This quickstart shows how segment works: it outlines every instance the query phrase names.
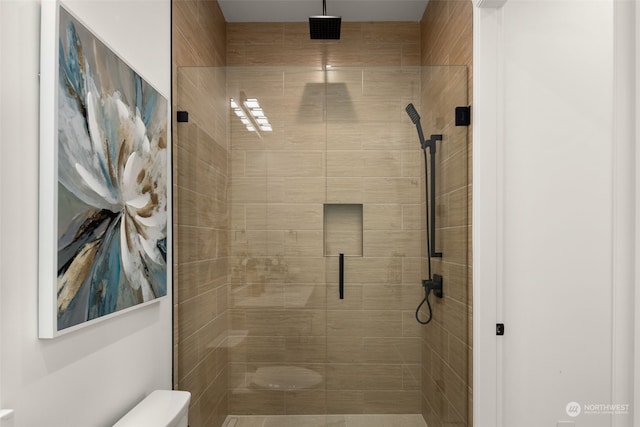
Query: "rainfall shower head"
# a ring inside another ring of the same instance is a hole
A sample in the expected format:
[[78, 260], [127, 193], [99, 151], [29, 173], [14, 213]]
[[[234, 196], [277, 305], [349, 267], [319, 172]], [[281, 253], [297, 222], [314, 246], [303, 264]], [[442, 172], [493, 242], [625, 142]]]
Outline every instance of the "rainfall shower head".
[[310, 39], [340, 40], [341, 17], [337, 16], [330, 16], [326, 15], [326, 0], [323, 0], [323, 15], [311, 16], [309, 18]]
[[421, 146], [423, 150], [427, 148], [427, 142], [424, 137], [420, 121], [420, 116], [416, 110], [412, 103], [409, 103], [405, 109], [412, 121], [416, 126]]

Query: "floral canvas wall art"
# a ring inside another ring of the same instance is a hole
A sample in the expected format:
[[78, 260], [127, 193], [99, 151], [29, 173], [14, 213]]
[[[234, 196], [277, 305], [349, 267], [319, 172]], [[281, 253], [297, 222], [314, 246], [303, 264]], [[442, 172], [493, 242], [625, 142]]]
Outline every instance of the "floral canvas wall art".
[[167, 205], [168, 171], [167, 100], [66, 10], [59, 6], [58, 26], [57, 112], [57, 142], [57, 182], [54, 206], [57, 216], [57, 243], [55, 289], [55, 335], [62, 331], [156, 299], [167, 294]]

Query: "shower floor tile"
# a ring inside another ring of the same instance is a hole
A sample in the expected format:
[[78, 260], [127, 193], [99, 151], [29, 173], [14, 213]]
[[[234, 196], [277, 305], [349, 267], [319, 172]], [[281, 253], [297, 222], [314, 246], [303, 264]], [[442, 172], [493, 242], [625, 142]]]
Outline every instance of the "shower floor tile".
[[428, 427], [420, 414], [383, 414], [381, 415], [294, 415], [252, 416], [232, 415], [228, 417], [222, 427]]

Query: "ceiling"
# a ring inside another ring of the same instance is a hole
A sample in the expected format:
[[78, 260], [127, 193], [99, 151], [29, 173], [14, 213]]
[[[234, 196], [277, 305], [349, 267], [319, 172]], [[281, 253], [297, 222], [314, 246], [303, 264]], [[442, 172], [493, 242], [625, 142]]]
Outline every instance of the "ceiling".
[[[227, 22], [307, 22], [310, 15], [323, 15], [323, 5], [322, 0], [217, 0], [220, 6]], [[398, 21], [416, 22], [421, 20], [428, 0], [326, 0], [326, 15], [341, 16], [343, 22]]]

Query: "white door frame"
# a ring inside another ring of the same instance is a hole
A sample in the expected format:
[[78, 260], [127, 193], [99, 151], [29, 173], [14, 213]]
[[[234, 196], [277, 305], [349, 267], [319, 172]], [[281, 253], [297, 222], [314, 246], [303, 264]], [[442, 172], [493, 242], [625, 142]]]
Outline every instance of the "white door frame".
[[503, 103], [501, 56], [501, 9], [506, 1], [498, 2], [474, 1], [473, 26], [473, 169], [473, 216], [472, 220], [473, 270], [473, 418], [475, 427], [502, 427], [501, 417], [502, 411], [502, 372], [499, 368], [502, 355], [501, 341], [496, 338], [495, 325], [502, 320], [502, 304], [500, 300], [502, 284], [499, 265], [502, 258], [500, 251], [502, 246], [499, 242], [502, 235], [502, 171], [500, 155], [503, 142], [503, 130], [501, 126], [501, 115]]

